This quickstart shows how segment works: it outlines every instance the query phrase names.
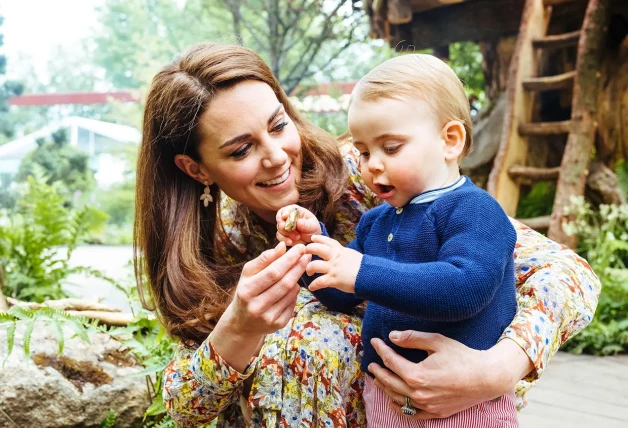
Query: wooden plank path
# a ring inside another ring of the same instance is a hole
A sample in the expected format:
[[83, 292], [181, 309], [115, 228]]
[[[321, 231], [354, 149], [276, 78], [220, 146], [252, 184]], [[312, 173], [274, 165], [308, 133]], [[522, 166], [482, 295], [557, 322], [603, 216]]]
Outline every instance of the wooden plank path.
[[528, 407], [521, 412], [519, 417], [522, 428], [582, 428], [586, 427], [605, 428], [628, 428], [628, 355], [612, 357], [596, 357], [559, 352], [552, 360], [538, 385], [528, 393]]

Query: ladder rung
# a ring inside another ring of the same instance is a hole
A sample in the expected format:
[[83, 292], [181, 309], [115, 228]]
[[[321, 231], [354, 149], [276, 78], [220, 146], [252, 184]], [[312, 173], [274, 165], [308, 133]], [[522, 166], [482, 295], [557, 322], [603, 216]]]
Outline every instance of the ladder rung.
[[532, 218], [522, 219], [516, 219], [520, 222], [535, 230], [547, 230], [549, 227], [551, 217], [550, 215], [544, 216]]
[[533, 46], [536, 48], [560, 48], [572, 46], [577, 44], [579, 40], [580, 36], [580, 31], [575, 31], [573, 32], [557, 35], [548, 36], [541, 38], [533, 40]]
[[523, 136], [540, 135], [557, 135], [569, 133], [571, 129], [571, 121], [560, 121], [556, 122], [540, 122], [534, 123], [520, 124], [518, 130], [519, 134]]
[[569, 72], [554, 76], [538, 77], [527, 79], [523, 81], [523, 86], [526, 90], [535, 91], [543, 91], [561, 89], [567, 88], [573, 85], [574, 78], [577, 73], [574, 71]]
[[513, 166], [509, 168], [508, 172], [511, 178], [515, 179], [518, 178], [524, 179], [530, 181], [540, 181], [555, 180], [558, 178], [560, 171], [560, 167], [548, 168], [529, 167], [519, 166]]

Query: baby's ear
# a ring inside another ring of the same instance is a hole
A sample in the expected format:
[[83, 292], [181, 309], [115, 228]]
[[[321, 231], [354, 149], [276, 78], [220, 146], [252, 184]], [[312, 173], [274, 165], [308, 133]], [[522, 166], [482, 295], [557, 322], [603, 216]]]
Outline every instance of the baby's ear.
[[464, 149], [467, 135], [466, 134], [466, 130], [462, 122], [455, 120], [449, 122], [442, 128], [441, 137], [445, 143], [444, 153], [446, 161], [457, 161]]

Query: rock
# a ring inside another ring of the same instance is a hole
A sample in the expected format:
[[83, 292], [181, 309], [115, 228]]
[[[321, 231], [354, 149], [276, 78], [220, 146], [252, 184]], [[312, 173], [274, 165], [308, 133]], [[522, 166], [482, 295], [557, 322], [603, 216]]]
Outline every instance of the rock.
[[[131, 377], [133, 373], [141, 371], [142, 367], [131, 357], [126, 354], [122, 346], [105, 334], [98, 333], [91, 336], [91, 345], [78, 338], [71, 338], [74, 332], [65, 330], [66, 343], [62, 355], [57, 355], [58, 345], [51, 330], [37, 323], [31, 341], [31, 359], [25, 358], [22, 343], [23, 326], [18, 327], [14, 350], [4, 365], [0, 367], [0, 410], [0, 428], [31, 427], [62, 428], [69, 427], [98, 427], [112, 408], [116, 415], [116, 427], [140, 427], [146, 409], [150, 404], [146, 381], [143, 376]], [[5, 360], [7, 353], [6, 326], [0, 327], [0, 361]]]

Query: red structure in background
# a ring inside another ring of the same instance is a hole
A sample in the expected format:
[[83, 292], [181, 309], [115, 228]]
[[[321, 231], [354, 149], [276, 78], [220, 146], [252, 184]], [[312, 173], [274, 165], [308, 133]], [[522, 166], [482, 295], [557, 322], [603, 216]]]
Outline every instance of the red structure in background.
[[138, 102], [141, 98], [140, 92], [120, 91], [117, 92], [108, 92], [100, 93], [96, 92], [74, 93], [38, 94], [32, 94], [13, 97], [9, 99], [9, 105], [14, 106], [42, 106], [68, 104], [106, 104], [113, 101], [124, 102]]
[[[114, 92], [55, 93], [53, 94], [30, 94], [9, 98], [9, 105], [14, 106], [44, 106], [70, 104], [85, 104], [106, 104], [113, 101], [120, 102], [139, 102], [143, 96], [140, 92], [134, 91], [118, 91]], [[323, 83], [314, 88], [308, 90], [305, 96], [316, 96], [338, 94], [350, 94], [357, 82], [331, 82], [329, 83]]]

